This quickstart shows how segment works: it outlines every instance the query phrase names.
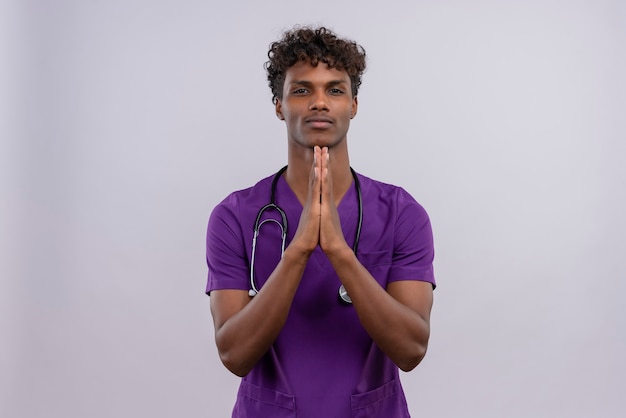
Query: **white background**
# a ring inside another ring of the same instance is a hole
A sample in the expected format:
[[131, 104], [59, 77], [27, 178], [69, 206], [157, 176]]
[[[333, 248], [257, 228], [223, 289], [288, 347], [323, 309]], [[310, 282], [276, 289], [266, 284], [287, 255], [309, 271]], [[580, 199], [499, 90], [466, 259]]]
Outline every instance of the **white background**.
[[254, 1], [224, 2], [177, 0], [72, 1], [14, 0], [0, 5], [1, 168], [0, 417], [227, 417], [230, 413], [239, 380], [222, 366], [216, 354], [205, 284], [204, 235], [209, 212], [227, 194], [274, 172], [287, 161], [284, 123], [276, 120], [263, 68], [269, 43], [296, 23], [325, 25], [365, 46], [369, 68], [359, 95], [360, 108], [349, 135], [352, 166], [370, 177], [404, 186], [429, 211], [435, 232], [437, 288], [429, 353], [418, 369], [402, 376], [414, 417], [623, 417], [626, 413], [626, 266], [626, 135], [626, 7], [623, 1], [350, 1]]

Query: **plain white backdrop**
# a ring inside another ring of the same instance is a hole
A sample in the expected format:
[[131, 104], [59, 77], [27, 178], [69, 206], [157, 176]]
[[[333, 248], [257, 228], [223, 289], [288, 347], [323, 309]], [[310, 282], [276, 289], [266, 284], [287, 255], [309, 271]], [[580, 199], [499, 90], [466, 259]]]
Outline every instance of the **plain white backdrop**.
[[222, 366], [216, 353], [205, 285], [204, 234], [210, 210], [226, 195], [278, 170], [286, 161], [285, 125], [276, 119], [263, 68], [269, 43], [295, 24], [323, 24], [365, 46], [369, 59], [359, 98], [360, 107], [349, 134], [352, 165], [358, 172], [405, 187], [429, 211], [435, 232], [437, 286], [429, 353], [418, 369], [402, 376], [413, 417], [623, 417], [626, 412], [626, 307], [626, 238], [626, 5], [621, 0], [441, 1], [251, 1], [229, 2], [179, 0], [71, 1], [8, 0], [1, 4], [1, 150], [0, 415], [4, 417], [229, 417], [239, 380]]

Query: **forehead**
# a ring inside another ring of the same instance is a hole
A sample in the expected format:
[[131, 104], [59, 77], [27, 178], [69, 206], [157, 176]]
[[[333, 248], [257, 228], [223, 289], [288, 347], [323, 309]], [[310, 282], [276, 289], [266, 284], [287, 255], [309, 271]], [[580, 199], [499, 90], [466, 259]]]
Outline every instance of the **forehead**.
[[300, 82], [319, 83], [343, 81], [349, 84], [351, 79], [345, 70], [339, 70], [335, 68], [330, 68], [327, 63], [319, 62], [317, 66], [313, 66], [307, 61], [303, 61], [295, 64], [287, 69], [285, 76], [285, 84], [295, 83]]

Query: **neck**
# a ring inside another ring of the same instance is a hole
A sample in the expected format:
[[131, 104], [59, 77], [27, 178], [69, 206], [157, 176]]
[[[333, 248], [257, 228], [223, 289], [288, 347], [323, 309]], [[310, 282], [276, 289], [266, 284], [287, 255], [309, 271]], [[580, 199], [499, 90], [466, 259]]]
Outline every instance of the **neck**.
[[[303, 206], [307, 199], [309, 184], [309, 179], [313, 164], [313, 149], [307, 149], [302, 152], [294, 152], [289, 149], [288, 163], [288, 167], [285, 173], [285, 179]], [[346, 147], [333, 147], [330, 151], [330, 166], [333, 190], [335, 202], [338, 205], [344, 195], [352, 184], [353, 178], [350, 169], [349, 159]]]

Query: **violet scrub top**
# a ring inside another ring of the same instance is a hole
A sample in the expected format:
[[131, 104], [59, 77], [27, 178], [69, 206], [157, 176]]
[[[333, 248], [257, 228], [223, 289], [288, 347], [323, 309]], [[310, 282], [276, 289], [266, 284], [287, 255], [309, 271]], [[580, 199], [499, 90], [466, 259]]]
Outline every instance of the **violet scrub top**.
[[[348, 417], [387, 418], [409, 417], [405, 396], [399, 379], [397, 366], [379, 349], [361, 325], [353, 306], [341, 302], [338, 293], [341, 282], [319, 246], [310, 256], [285, 325], [273, 345], [248, 375], [242, 378], [233, 411], [232, 417], [271, 418], [291, 417], [306, 418], [344, 418]], [[359, 175], [363, 201], [363, 222], [357, 257], [383, 288], [391, 281], [406, 280], [426, 281], [435, 286], [433, 267], [434, 252], [431, 225], [426, 211], [403, 189]], [[208, 223], [207, 246], [208, 281], [206, 292], [221, 289], [249, 290], [249, 268], [254, 223], [259, 209], [270, 201], [272, 175], [250, 188], [232, 193], [213, 210]], [[281, 250], [280, 228], [273, 222], [262, 225], [257, 242], [255, 265], [256, 286], [262, 291], [263, 284], [279, 261]], [[295, 234], [302, 206], [282, 175], [276, 186], [276, 203], [286, 212], [288, 224], [287, 246]], [[354, 183], [339, 203], [338, 210], [344, 235], [349, 245], [353, 245], [358, 219], [357, 195]], [[271, 211], [266, 214], [280, 220], [278, 213]]]

